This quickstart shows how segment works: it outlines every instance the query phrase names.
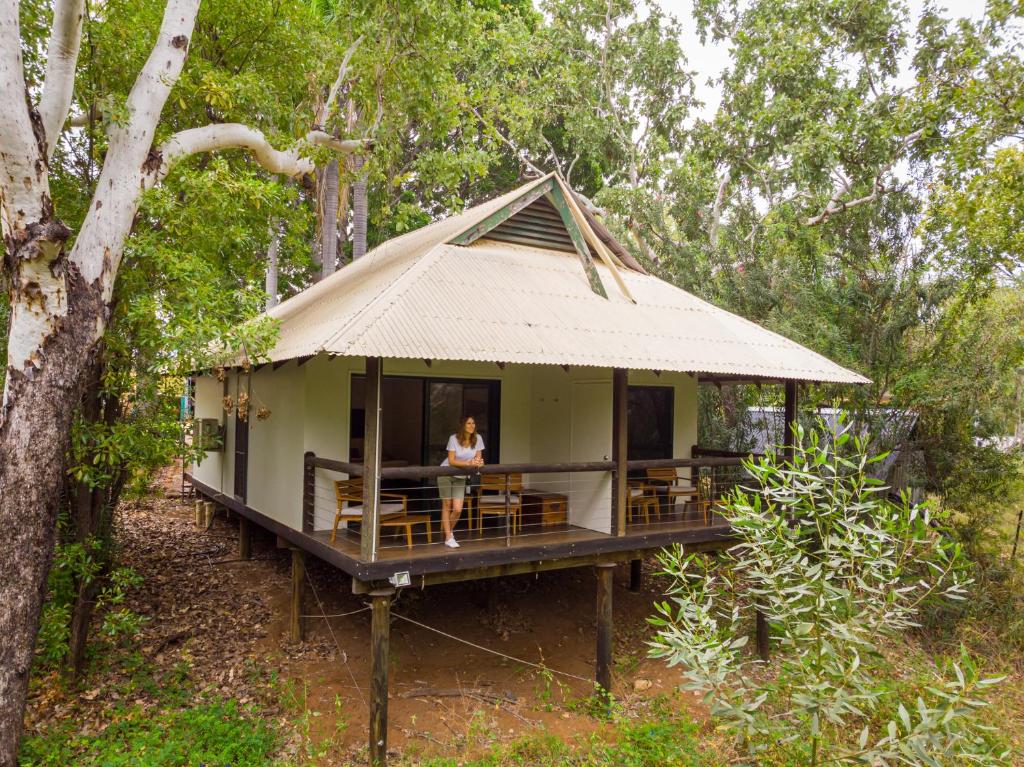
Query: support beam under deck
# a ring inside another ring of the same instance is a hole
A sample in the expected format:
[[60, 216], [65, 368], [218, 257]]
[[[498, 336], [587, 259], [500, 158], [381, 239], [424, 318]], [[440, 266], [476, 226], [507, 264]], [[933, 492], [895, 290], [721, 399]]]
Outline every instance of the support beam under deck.
[[371, 664], [369, 742], [370, 767], [386, 767], [387, 759], [387, 730], [389, 675], [388, 660], [389, 654], [390, 606], [394, 588], [381, 588], [371, 592], [372, 619], [371, 624]]
[[291, 592], [289, 630], [289, 637], [292, 642], [301, 642], [304, 638], [303, 602], [305, 579], [304, 551], [296, 547], [291, 547]]
[[245, 517], [239, 515], [239, 558], [243, 560], [247, 560], [251, 558], [251, 528], [250, 521]]
[[613, 623], [612, 601], [614, 564], [603, 563], [595, 566], [597, 578], [597, 630], [596, 653], [596, 681], [601, 693], [610, 702], [612, 689]]

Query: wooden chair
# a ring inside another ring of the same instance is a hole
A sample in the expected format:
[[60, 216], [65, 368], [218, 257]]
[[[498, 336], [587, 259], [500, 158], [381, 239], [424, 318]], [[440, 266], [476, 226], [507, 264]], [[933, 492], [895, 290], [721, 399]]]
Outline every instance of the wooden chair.
[[[506, 476], [509, 495], [508, 511], [511, 517], [511, 530], [514, 535], [522, 526], [522, 473], [513, 473], [508, 475], [502, 474], [482, 474], [480, 484], [475, 501], [478, 524], [478, 528], [482, 533], [483, 519], [484, 514], [506, 516]], [[497, 494], [485, 495], [489, 491], [493, 491]]]
[[632, 522], [634, 518], [642, 514], [645, 523], [649, 523], [652, 510], [660, 519], [660, 507], [659, 500], [651, 486], [642, 480], [628, 480], [628, 504], [627, 523]]
[[[419, 524], [425, 524], [428, 544], [432, 541], [431, 516], [423, 514], [408, 514], [408, 499], [404, 494], [381, 492], [380, 525], [382, 529], [386, 527], [395, 528], [397, 533], [404, 527], [408, 549], [413, 547], [412, 526]], [[337, 507], [330, 542], [335, 543], [339, 523], [342, 519], [362, 522], [364, 498], [362, 477], [346, 480], [338, 480], [334, 482]]]
[[697, 478], [697, 509], [703, 514], [704, 524], [709, 526], [711, 517], [713, 516], [714, 492], [714, 484], [712, 474], [703, 474]]
[[648, 468], [646, 471], [647, 485], [654, 494], [665, 494], [673, 510], [679, 497], [691, 500], [697, 497], [697, 488], [683, 484], [684, 478], [678, 476], [675, 468]]

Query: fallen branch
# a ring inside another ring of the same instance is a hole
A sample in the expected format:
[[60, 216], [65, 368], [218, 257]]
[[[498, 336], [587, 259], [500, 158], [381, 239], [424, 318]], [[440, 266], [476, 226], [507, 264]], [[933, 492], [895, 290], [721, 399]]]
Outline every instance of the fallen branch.
[[492, 704], [517, 702], [516, 696], [509, 691], [494, 693], [478, 688], [468, 688], [464, 689], [454, 688], [445, 688], [425, 687], [403, 693], [399, 697], [406, 698], [455, 697], [471, 697]]

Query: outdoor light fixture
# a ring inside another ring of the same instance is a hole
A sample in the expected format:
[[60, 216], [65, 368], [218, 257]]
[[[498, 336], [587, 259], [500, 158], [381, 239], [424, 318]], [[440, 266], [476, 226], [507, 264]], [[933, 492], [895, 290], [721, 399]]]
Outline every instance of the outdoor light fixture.
[[410, 573], [407, 571], [395, 572], [391, 577], [388, 578], [389, 583], [398, 588], [410, 586], [411, 582]]

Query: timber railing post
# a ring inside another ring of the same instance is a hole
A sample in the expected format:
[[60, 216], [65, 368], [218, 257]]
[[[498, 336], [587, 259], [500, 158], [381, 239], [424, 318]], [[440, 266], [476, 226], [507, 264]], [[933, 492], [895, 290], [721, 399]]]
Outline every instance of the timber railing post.
[[[506, 472], [504, 487], [505, 500], [506, 542], [506, 547], [511, 547], [511, 502], [510, 489], [511, 485], [510, 480], [511, 475]], [[482, 514], [481, 516], [481, 532], [482, 530]]]
[[371, 624], [371, 662], [369, 744], [370, 767], [386, 767], [387, 759], [387, 729], [388, 697], [390, 606], [394, 588], [375, 589], [370, 592], [372, 613]]
[[612, 529], [617, 536], [624, 536], [626, 532], [626, 523], [629, 499], [628, 494], [628, 455], [627, 451], [628, 445], [627, 419], [628, 413], [628, 373], [626, 369], [614, 368], [613, 373], [613, 415], [612, 456], [615, 466], [613, 477]]
[[798, 382], [791, 380], [785, 382], [784, 416], [785, 422], [783, 434], [784, 444], [784, 457], [787, 462], [793, 462], [795, 458], [795, 451], [794, 446], [797, 438], [798, 400]]
[[366, 357], [366, 377], [363, 492], [363, 516], [360, 530], [361, 538], [361, 557], [364, 561], [373, 562], [377, 560], [377, 552], [379, 540], [381, 464], [381, 397], [383, 360], [379, 357]]
[[313, 451], [304, 452], [303, 470], [302, 523], [304, 532], [313, 532], [315, 523], [315, 488], [316, 478], [315, 473], [316, 467], [314, 461], [316, 457]]

